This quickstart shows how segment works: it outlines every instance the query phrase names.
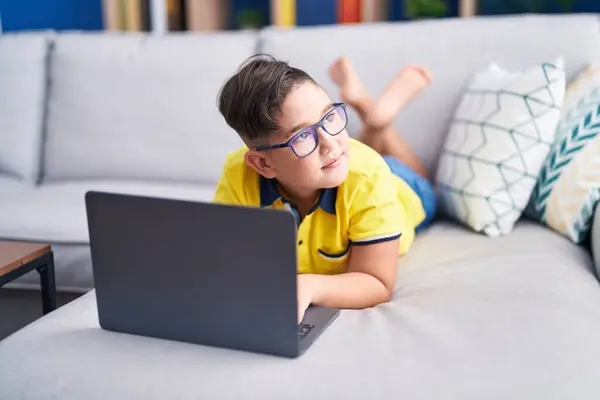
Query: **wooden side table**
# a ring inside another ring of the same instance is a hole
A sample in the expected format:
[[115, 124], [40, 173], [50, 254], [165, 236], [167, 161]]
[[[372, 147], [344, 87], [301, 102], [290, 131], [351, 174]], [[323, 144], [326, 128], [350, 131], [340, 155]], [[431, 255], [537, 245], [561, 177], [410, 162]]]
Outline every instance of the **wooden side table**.
[[46, 314], [56, 309], [56, 292], [53, 253], [50, 245], [44, 244], [9, 241], [0, 241], [0, 287], [35, 269], [40, 275], [41, 291], [42, 297], [43, 313]]

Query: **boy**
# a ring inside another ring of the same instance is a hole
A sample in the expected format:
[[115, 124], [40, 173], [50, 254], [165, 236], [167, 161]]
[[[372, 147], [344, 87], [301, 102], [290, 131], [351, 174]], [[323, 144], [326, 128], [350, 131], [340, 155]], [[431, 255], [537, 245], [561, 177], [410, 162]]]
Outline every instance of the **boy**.
[[[371, 99], [350, 62], [345, 58], [338, 59], [330, 70], [330, 75], [339, 86], [343, 103], [334, 103], [325, 92], [308, 74], [281, 61], [262, 56], [250, 58], [223, 86], [218, 99], [219, 109], [229, 126], [239, 134], [246, 145], [228, 157], [214, 197], [214, 202], [290, 210], [298, 223], [298, 318], [300, 323], [309, 304], [340, 308], [367, 308], [390, 300], [394, 291], [397, 258], [408, 250], [413, 241], [416, 229], [426, 225], [434, 215], [435, 197], [421, 162], [391, 126], [392, 119], [411, 98], [429, 83], [429, 76], [425, 70], [416, 67], [406, 68], [397, 75], [377, 101]], [[346, 104], [355, 108], [363, 121], [363, 131], [358, 140], [351, 139], [346, 130], [347, 119]]]

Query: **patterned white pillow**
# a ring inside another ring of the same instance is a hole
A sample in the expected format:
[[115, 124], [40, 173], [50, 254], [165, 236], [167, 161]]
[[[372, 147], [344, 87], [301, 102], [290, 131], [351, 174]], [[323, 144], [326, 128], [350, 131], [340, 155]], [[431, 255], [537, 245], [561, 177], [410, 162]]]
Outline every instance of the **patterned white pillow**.
[[440, 198], [440, 212], [477, 231], [494, 237], [511, 232], [526, 206], [534, 187], [542, 165], [554, 140], [565, 93], [564, 59], [560, 57], [553, 62], [541, 64], [523, 71], [509, 72], [494, 64], [475, 75], [465, 92], [455, 113], [442, 153], [435, 180]]

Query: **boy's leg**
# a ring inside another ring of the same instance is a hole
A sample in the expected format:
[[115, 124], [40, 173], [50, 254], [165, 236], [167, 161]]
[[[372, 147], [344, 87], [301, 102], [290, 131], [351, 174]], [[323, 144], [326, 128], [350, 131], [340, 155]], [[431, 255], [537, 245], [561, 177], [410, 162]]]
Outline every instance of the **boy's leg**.
[[363, 131], [358, 139], [383, 155], [389, 155], [399, 160], [411, 168], [420, 175], [426, 178], [427, 173], [422, 163], [410, 147], [392, 126], [393, 119], [403, 106], [429, 83], [429, 75], [420, 68], [412, 67], [402, 70], [386, 88], [381, 97], [376, 102], [372, 100], [349, 60], [345, 58], [339, 58], [330, 69], [330, 73], [335, 82], [339, 85], [342, 99], [348, 104], [356, 109], [363, 123]]
[[372, 107], [374, 103], [367, 90], [358, 76], [353, 66], [347, 58], [341, 56], [332, 66], [329, 71], [332, 78], [340, 88], [340, 96], [344, 102], [354, 108], [357, 112], [363, 124], [362, 128], [363, 130], [358, 138], [358, 140], [366, 144], [374, 149], [381, 154], [385, 153], [385, 145], [387, 141], [385, 135], [379, 133], [384, 133], [385, 127], [371, 128], [366, 126], [365, 121], [369, 111]]
[[427, 70], [418, 66], [407, 66], [398, 73], [386, 87], [381, 95], [374, 103], [364, 123], [372, 127], [381, 127], [388, 126], [401, 110], [431, 82], [431, 76]]

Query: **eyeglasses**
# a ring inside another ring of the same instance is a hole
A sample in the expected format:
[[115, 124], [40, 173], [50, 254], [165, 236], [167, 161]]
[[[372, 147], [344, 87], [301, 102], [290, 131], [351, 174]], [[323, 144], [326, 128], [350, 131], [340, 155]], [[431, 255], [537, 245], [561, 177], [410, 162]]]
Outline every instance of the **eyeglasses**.
[[319, 141], [318, 129], [321, 128], [327, 133], [332, 136], [337, 135], [345, 129], [347, 125], [347, 115], [344, 103], [334, 103], [332, 109], [326, 113], [322, 119], [316, 124], [303, 129], [290, 138], [287, 142], [271, 146], [260, 146], [255, 148], [255, 150], [266, 150], [290, 147], [297, 157], [302, 158], [306, 157], [311, 154], [318, 147]]

